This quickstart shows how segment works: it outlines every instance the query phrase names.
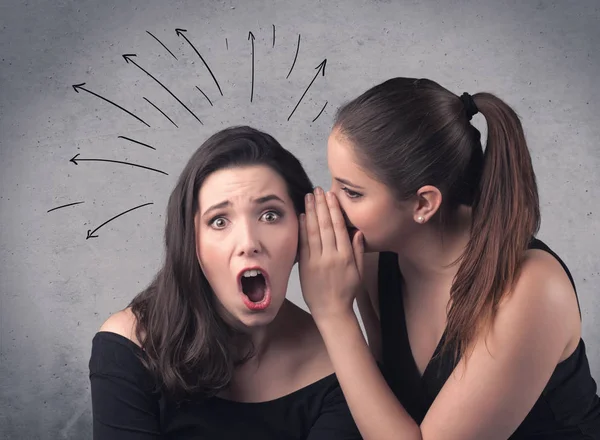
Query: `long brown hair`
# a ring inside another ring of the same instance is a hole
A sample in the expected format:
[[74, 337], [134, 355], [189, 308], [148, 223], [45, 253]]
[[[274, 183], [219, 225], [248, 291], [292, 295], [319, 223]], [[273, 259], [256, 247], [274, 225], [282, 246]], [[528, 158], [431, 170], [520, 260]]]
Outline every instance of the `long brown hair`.
[[451, 298], [442, 350], [454, 348], [455, 360], [464, 355], [480, 326], [491, 322], [503, 297], [512, 289], [528, 244], [540, 227], [540, 211], [536, 180], [522, 126], [518, 116], [510, 106], [491, 93], [478, 93], [472, 96], [476, 106], [487, 122], [488, 136], [484, 153], [480, 138], [480, 133], [470, 122], [471, 116], [461, 98], [429, 79], [393, 78], [373, 87], [338, 110], [334, 125], [351, 143], [365, 169], [390, 188], [400, 200], [411, 199], [423, 185], [433, 185], [441, 191], [443, 200], [439, 218], [446, 218], [461, 205], [472, 206], [472, 226], [470, 239], [464, 253], [458, 261], [459, 265], [451, 290]]
[[169, 198], [165, 231], [165, 259], [163, 265], [149, 286], [132, 300], [130, 305], [137, 320], [136, 335], [144, 350], [143, 363], [156, 380], [158, 390], [173, 398], [184, 398], [191, 394], [208, 397], [216, 394], [230, 383], [234, 368], [252, 355], [251, 349], [247, 350], [247, 338], [232, 328], [218, 313], [214, 293], [200, 267], [196, 253], [196, 240], [194, 217], [198, 209], [198, 193], [205, 179], [212, 173], [220, 169], [248, 165], [266, 165], [273, 169], [285, 180], [290, 197], [298, 214], [304, 212], [304, 195], [313, 190], [313, 185], [298, 159], [278, 143], [272, 136], [250, 127], [229, 127], [208, 138], [190, 158]]

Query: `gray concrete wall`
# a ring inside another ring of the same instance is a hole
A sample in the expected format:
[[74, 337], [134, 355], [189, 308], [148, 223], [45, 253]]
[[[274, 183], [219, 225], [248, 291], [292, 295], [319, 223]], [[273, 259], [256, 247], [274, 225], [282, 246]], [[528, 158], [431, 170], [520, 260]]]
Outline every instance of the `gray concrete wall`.
[[[87, 364], [93, 335], [108, 315], [124, 306], [150, 279], [161, 261], [164, 212], [167, 198], [184, 163], [205, 137], [227, 125], [245, 123], [269, 131], [302, 160], [316, 184], [329, 185], [324, 145], [336, 106], [390, 76], [431, 77], [457, 93], [493, 91], [514, 106], [523, 119], [539, 180], [543, 212], [541, 236], [568, 262], [578, 285], [583, 313], [583, 328], [594, 376], [600, 380], [600, 298], [600, 171], [600, 85], [600, 7], [597, 0], [571, 2], [488, 0], [417, 1], [305, 0], [295, 4], [271, 0], [224, 1], [91, 0], [3, 1], [0, 13], [0, 437], [8, 439], [91, 439], [91, 417]], [[289, 115], [326, 57], [326, 76], [317, 78], [289, 121]], [[185, 35], [204, 57], [222, 89], [222, 96], [202, 61], [176, 28], [188, 29]], [[86, 234], [117, 214], [146, 203], [154, 203], [127, 213], [97, 230], [98, 238], [86, 240]], [[251, 103], [252, 42], [247, 39], [250, 30], [254, 36], [255, 81]], [[303, 306], [295, 272], [290, 297]], [[168, 173], [115, 163], [83, 160], [102, 159], [135, 163]], [[129, 110], [133, 116], [89, 92], [96, 93]], [[190, 111], [174, 98], [142, 69], [164, 84]], [[301, 34], [300, 50], [293, 70], [287, 78]], [[155, 150], [118, 137], [126, 136], [152, 146]], [[72, 85], [82, 83], [86, 89], [76, 93]], [[138, 54], [129, 64], [121, 55]], [[144, 98], [161, 108], [172, 123]], [[211, 98], [212, 107], [195, 86]], [[312, 122], [327, 101], [324, 113]], [[79, 164], [69, 162], [78, 153]], [[84, 202], [54, 210], [61, 205]]]

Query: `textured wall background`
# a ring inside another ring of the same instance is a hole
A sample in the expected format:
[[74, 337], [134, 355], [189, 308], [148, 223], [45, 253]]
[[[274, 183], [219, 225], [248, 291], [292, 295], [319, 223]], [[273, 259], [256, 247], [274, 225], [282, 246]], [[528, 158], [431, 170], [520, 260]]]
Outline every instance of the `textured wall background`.
[[[600, 113], [600, 7], [597, 0], [572, 2], [488, 0], [400, 1], [304, 1], [295, 3], [271, 0], [234, 1], [82, 0], [4, 2], [0, 6], [0, 437], [8, 439], [91, 439], [91, 417], [87, 371], [92, 336], [109, 314], [121, 308], [150, 281], [162, 258], [163, 215], [168, 196], [188, 156], [209, 134], [228, 125], [246, 123], [270, 132], [302, 160], [316, 184], [328, 186], [325, 144], [334, 108], [372, 85], [392, 76], [431, 77], [457, 93], [492, 91], [514, 106], [524, 121], [539, 181], [543, 210], [541, 237], [569, 263], [579, 288], [584, 330], [594, 375], [600, 380], [600, 249], [600, 125], [597, 118]], [[325, 77], [319, 74], [288, 122], [288, 117], [326, 58]], [[295, 273], [289, 297], [303, 305]], [[215, 81], [193, 47], [203, 56], [215, 77]], [[122, 161], [151, 168], [97, 160]], [[103, 226], [108, 219], [137, 207]], [[122, 54], [136, 54], [127, 64]], [[86, 240], [88, 229], [99, 237]], [[254, 87], [251, 79], [254, 52]], [[152, 149], [120, 136], [150, 145]], [[175, 28], [188, 30], [177, 36]]]

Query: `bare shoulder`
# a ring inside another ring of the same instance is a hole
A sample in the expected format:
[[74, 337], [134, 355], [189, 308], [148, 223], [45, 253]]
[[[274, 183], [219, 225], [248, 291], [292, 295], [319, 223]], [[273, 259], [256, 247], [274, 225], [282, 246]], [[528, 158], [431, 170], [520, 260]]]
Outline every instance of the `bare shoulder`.
[[126, 308], [111, 315], [102, 325], [99, 331], [104, 332], [111, 332], [126, 337], [139, 346], [141, 345], [136, 336], [136, 330], [137, 320], [130, 308]]
[[506, 296], [499, 306], [496, 326], [503, 325], [520, 328], [524, 331], [535, 333], [535, 329], [552, 329], [539, 336], [541, 341], [552, 336], [552, 343], [563, 346], [562, 360], [575, 349], [581, 336], [581, 325], [576, 295], [573, 287], [566, 273], [560, 263], [550, 254], [541, 250], [528, 250], [521, 267], [520, 273], [511, 294]]
[[549, 307], [566, 307], [571, 310], [573, 305], [577, 305], [576, 295], [573, 287], [567, 274], [557, 259], [547, 252], [535, 249], [527, 251], [521, 269], [520, 274], [515, 286], [515, 296], [521, 297], [521, 300], [533, 300], [537, 303]]

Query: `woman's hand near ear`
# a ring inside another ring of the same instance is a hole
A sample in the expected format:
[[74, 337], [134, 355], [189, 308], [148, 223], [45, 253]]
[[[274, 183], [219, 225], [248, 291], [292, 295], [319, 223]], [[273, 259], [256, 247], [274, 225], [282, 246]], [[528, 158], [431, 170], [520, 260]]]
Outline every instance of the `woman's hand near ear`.
[[318, 187], [313, 194], [308, 194], [306, 198], [306, 213], [300, 216], [299, 272], [302, 291], [305, 301], [317, 323], [322, 319], [343, 314], [353, 314], [353, 303], [358, 292], [364, 288], [361, 281], [364, 248], [362, 232], [358, 231], [351, 242], [345, 221], [337, 199], [333, 193], [325, 193]]

